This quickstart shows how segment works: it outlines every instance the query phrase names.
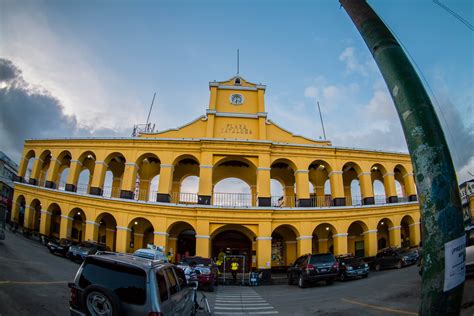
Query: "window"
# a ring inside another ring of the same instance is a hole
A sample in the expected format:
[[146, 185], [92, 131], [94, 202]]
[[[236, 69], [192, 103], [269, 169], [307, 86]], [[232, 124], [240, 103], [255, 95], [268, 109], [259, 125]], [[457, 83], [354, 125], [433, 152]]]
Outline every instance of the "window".
[[178, 286], [177, 281], [171, 269], [166, 269], [165, 272], [166, 275], [170, 284], [170, 289], [169, 287], [170, 293], [172, 295], [178, 292]]
[[138, 268], [127, 266], [121, 264], [105, 262], [92, 258], [87, 258], [81, 275], [79, 281], [79, 286], [83, 289], [90, 285], [97, 285], [102, 286], [111, 290], [116, 294], [121, 301], [128, 303], [139, 305], [143, 305], [146, 300], [146, 272]]
[[187, 283], [184, 271], [182, 269], [175, 267], [174, 266], [174, 270], [177, 277], [178, 283], [181, 289], [185, 287]]
[[161, 303], [162, 302], [165, 302], [169, 298], [167, 285], [163, 270], [158, 270], [160, 271], [157, 271], [156, 276], [158, 285], [158, 289]]

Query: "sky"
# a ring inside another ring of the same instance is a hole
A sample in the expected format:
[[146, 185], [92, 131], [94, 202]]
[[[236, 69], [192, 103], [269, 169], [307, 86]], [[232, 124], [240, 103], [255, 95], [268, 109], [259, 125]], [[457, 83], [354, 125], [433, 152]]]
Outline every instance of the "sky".
[[[209, 81], [225, 81], [236, 74], [236, 50], [240, 48], [240, 75], [249, 81], [266, 85], [266, 109], [269, 119], [294, 133], [318, 139], [322, 134], [316, 102], [320, 103], [327, 136], [334, 146], [408, 152], [399, 119], [382, 77], [359, 33], [337, 1], [270, 0], [250, 1], [178, 1], [118, 0], [48, 1], [0, 0], [0, 149], [16, 161], [20, 159], [24, 140], [30, 138], [89, 137], [113, 137], [130, 136], [134, 124], [145, 123], [154, 91], [157, 95], [150, 121], [157, 124], [159, 130], [181, 126], [204, 114], [209, 102]], [[434, 103], [452, 154], [459, 182], [473, 178], [474, 170], [474, 31], [474, 2], [470, 0], [440, 1], [466, 20], [471, 26], [464, 24], [433, 1], [425, 0], [368, 0], [370, 4], [394, 32], [412, 59], [422, 77]]]

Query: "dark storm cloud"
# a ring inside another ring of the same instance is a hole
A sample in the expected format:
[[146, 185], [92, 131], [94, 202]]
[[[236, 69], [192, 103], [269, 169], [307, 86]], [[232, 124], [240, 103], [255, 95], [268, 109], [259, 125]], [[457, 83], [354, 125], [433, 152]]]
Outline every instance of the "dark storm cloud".
[[34, 138], [54, 138], [78, 136], [95, 136], [100, 135], [115, 136], [116, 132], [109, 130], [100, 130], [93, 133], [85, 129], [79, 127], [75, 116], [68, 116], [63, 113], [63, 107], [60, 101], [46, 91], [31, 87], [23, 78], [21, 72], [10, 60], [0, 59], [0, 149], [10, 155], [12, 159], [17, 160], [21, 154], [25, 139]]

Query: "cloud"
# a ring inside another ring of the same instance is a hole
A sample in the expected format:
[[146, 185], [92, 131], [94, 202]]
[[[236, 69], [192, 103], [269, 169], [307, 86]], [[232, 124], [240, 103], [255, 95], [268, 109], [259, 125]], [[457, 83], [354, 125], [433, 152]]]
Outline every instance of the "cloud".
[[64, 114], [64, 107], [60, 100], [41, 87], [32, 85], [24, 80], [21, 70], [17, 67], [9, 60], [0, 58], [0, 141], [2, 148], [11, 158], [17, 161], [20, 157], [23, 146], [23, 140], [30, 138], [47, 138], [81, 136], [94, 136], [106, 134], [109, 136], [117, 135], [117, 132], [109, 129], [99, 128], [94, 131], [80, 127], [76, 116]]
[[376, 71], [376, 66], [374, 61], [370, 58], [366, 58], [365, 61], [361, 62], [359, 57], [356, 54], [354, 47], [347, 47], [339, 56], [339, 60], [345, 64], [347, 73], [357, 73], [364, 76], [368, 76], [372, 74]]

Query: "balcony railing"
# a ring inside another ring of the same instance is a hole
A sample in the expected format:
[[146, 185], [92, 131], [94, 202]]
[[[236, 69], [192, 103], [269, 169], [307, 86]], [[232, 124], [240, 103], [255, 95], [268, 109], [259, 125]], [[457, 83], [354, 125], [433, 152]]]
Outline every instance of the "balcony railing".
[[[322, 208], [335, 207], [331, 195], [319, 196], [312, 195], [309, 200], [305, 199], [304, 205], [294, 194], [290, 196], [271, 196], [271, 207], [281, 207], [290, 208], [303, 206], [308, 207], [318, 207]], [[243, 193], [233, 193], [215, 192], [211, 198], [210, 205], [224, 207], [232, 207], [236, 208], [243, 207], [258, 207], [258, 198], [256, 195]], [[170, 202], [175, 204], [192, 205], [198, 204], [198, 194], [186, 192], [172, 192], [170, 195]], [[134, 193], [134, 200], [146, 202], [157, 202], [157, 190], [140, 190], [136, 189]], [[120, 198], [121, 188], [106, 186], [103, 189], [102, 197], [107, 198]], [[363, 200], [361, 196], [353, 196], [349, 197], [345, 197], [345, 206], [363, 206]], [[82, 195], [89, 194], [90, 185], [86, 184], [77, 184], [76, 193]], [[374, 195], [374, 204], [379, 205], [388, 204], [386, 197], [383, 195]], [[408, 197], [398, 196], [398, 203], [403, 203], [410, 202]], [[66, 186], [65, 182], [59, 182], [57, 190], [64, 191]]]

